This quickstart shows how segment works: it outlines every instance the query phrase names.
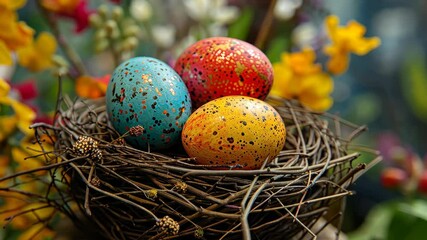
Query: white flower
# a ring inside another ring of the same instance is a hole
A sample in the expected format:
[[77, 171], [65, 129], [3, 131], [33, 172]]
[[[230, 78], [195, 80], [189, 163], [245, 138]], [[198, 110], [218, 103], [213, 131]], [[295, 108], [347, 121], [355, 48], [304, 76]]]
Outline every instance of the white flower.
[[281, 20], [287, 20], [293, 17], [295, 13], [296, 9], [297, 9], [301, 6], [303, 1], [301, 0], [278, 0], [275, 7], [274, 12], [275, 17]]
[[299, 25], [293, 30], [292, 35], [292, 40], [295, 44], [297, 46], [300, 48], [303, 48], [308, 46], [312, 46], [315, 40], [318, 33], [316, 26], [312, 23], [307, 22]]
[[224, 36], [228, 35], [228, 29], [224, 26], [220, 24], [215, 24], [215, 23], [208, 26], [208, 32], [210, 36]]
[[12, 65], [0, 65], [0, 79], [11, 79], [14, 72], [15, 72], [16, 64], [16, 54], [12, 53], [11, 52], [12, 61]]
[[151, 4], [146, 0], [132, 0], [131, 5], [130, 3], [129, 9], [131, 16], [135, 19], [142, 22], [148, 21], [151, 18], [153, 14], [153, 10]]
[[221, 24], [226, 24], [232, 22], [237, 18], [239, 13], [239, 9], [237, 7], [233, 6], [227, 6], [225, 0], [214, 0], [212, 1], [208, 1], [211, 3], [210, 16], [216, 23]]
[[183, 0], [184, 6], [189, 17], [196, 21], [200, 22], [209, 21], [213, 21], [219, 24], [225, 24], [229, 23], [233, 21], [238, 17], [239, 11], [237, 7], [231, 6], [226, 5], [226, 0]]
[[175, 40], [176, 28], [172, 25], [154, 25], [152, 29], [153, 39], [156, 45], [161, 48], [168, 48], [172, 46], [174, 44]]
[[197, 21], [202, 21], [206, 16], [206, 12], [207, 14], [209, 4], [209, 0], [183, 0], [183, 3], [188, 15], [194, 20]]

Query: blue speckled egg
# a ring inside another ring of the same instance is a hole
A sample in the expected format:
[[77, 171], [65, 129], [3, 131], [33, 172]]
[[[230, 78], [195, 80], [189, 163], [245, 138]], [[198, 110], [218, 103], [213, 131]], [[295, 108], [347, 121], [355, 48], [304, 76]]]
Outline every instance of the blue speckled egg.
[[107, 111], [110, 120], [114, 128], [121, 134], [126, 134], [132, 127], [140, 125], [144, 128], [143, 134], [136, 136], [127, 135], [126, 140], [129, 144], [136, 148], [145, 150], [149, 148], [155, 150], [166, 149], [179, 141], [182, 128], [191, 113], [191, 102], [188, 91], [184, 83], [180, 77], [173, 69], [163, 62], [157, 59], [149, 57], [136, 57], [124, 62], [115, 69], [113, 73], [107, 89], [106, 100]]

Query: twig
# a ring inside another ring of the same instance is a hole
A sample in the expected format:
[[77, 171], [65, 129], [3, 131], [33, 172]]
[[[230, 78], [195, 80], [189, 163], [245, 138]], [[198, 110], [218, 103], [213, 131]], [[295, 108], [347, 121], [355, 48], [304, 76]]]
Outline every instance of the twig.
[[67, 40], [63, 37], [59, 29], [57, 21], [51, 13], [42, 6], [41, 1], [42, 0], [37, 0], [36, 2], [41, 12], [44, 16], [53, 34], [57, 40], [59, 44], [63, 50], [65, 54], [65, 55], [74, 67], [77, 73], [76, 75], [72, 73], [70, 73], [74, 78], [78, 76], [85, 75], [87, 71], [86, 70], [82, 61], [79, 56], [69, 44]]
[[270, 3], [268, 10], [264, 18], [259, 31], [257, 37], [255, 41], [255, 47], [256, 45], [259, 49], [263, 49], [264, 45], [269, 33], [270, 32], [274, 17], [274, 9], [276, 5], [277, 0], [271, 0]]
[[155, 221], [159, 221], [159, 219], [150, 211], [144, 207], [133, 202], [103, 190], [98, 188], [94, 186], [89, 182], [87, 180], [84, 175], [81, 171], [75, 164], [72, 163], [68, 164], [79, 174], [81, 178], [85, 183], [88, 186], [92, 189], [99, 192], [103, 194], [111, 197], [133, 206], [137, 208], [142, 210], [150, 215]]

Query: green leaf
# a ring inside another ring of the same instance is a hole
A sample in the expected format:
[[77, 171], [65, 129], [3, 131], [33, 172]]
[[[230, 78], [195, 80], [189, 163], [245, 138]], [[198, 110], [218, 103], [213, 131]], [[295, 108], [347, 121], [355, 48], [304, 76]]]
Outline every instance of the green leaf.
[[418, 200], [414, 201], [409, 204], [403, 204], [400, 206], [399, 207], [400, 211], [405, 212], [408, 214], [412, 215], [425, 221], [427, 221], [427, 201], [423, 200]]
[[281, 57], [281, 54], [289, 49], [289, 39], [285, 37], [279, 37], [281, 36], [274, 38], [270, 43], [269, 47], [266, 54], [269, 59], [272, 63], [279, 62]]
[[427, 64], [426, 58], [422, 51], [417, 51], [414, 53], [410, 53], [409, 56], [404, 65], [402, 80], [402, 87], [404, 96], [406, 100], [409, 104], [414, 114], [421, 120], [427, 122], [427, 102], [425, 98], [427, 90], [427, 72], [426, 68]]
[[347, 235], [350, 240], [386, 240], [415, 240], [424, 239], [427, 227], [427, 202], [424, 200], [417, 200], [409, 202], [403, 202], [401, 199], [381, 204], [371, 210], [362, 226], [358, 230]]
[[357, 230], [353, 232], [347, 234], [349, 240], [365, 240], [374, 239], [378, 240], [382, 239], [386, 239], [388, 227], [394, 212], [396, 208], [397, 204], [396, 202], [389, 202], [378, 205], [370, 211], [365, 221], [361, 227]]
[[388, 235], [387, 239], [394, 240], [417, 240], [425, 238], [425, 234], [427, 227], [426, 212], [419, 212], [422, 211], [426, 211], [427, 207], [426, 203], [419, 200], [414, 202], [408, 203], [403, 203], [399, 204], [394, 214], [389, 226]]
[[229, 27], [229, 37], [235, 38], [243, 40], [247, 38], [250, 30], [251, 29], [250, 27], [252, 23], [254, 16], [254, 9], [249, 7], [245, 7], [241, 12], [241, 14], [237, 20], [232, 24]]

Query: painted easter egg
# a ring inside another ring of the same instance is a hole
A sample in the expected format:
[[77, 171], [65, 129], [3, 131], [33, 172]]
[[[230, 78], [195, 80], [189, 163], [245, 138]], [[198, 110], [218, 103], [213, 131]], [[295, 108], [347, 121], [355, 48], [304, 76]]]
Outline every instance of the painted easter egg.
[[224, 37], [214, 37], [201, 40], [190, 46], [179, 56], [174, 67], [187, 86], [194, 106], [198, 107], [209, 101], [223, 96], [236, 95], [241, 95], [248, 96], [260, 99], [265, 99], [271, 88], [273, 81], [273, 70], [270, 62], [263, 52], [254, 46], [246, 42], [237, 39]]
[[184, 126], [182, 133], [182, 137], [183, 147], [190, 157], [194, 157], [197, 163], [203, 165], [240, 166], [244, 169], [256, 169], [261, 167], [265, 160], [272, 161], [282, 149], [284, 145], [286, 137], [286, 133], [285, 126], [281, 117], [275, 109], [270, 105], [261, 100], [245, 96], [226, 96], [211, 101], [203, 105], [191, 114]]
[[[149, 57], [136, 57], [124, 62], [115, 69], [110, 80], [107, 90], [106, 99], [106, 103], [109, 119], [116, 130], [121, 134], [127, 134], [125, 140], [131, 145], [139, 149], [151, 149], [155, 150], [168, 148], [180, 140], [180, 136], [183, 125], [191, 113], [191, 102], [188, 91], [184, 83], [180, 77], [173, 69], [163, 62], [157, 59]], [[144, 129], [142, 134], [129, 134], [129, 130], [135, 126], [140, 126]]]

